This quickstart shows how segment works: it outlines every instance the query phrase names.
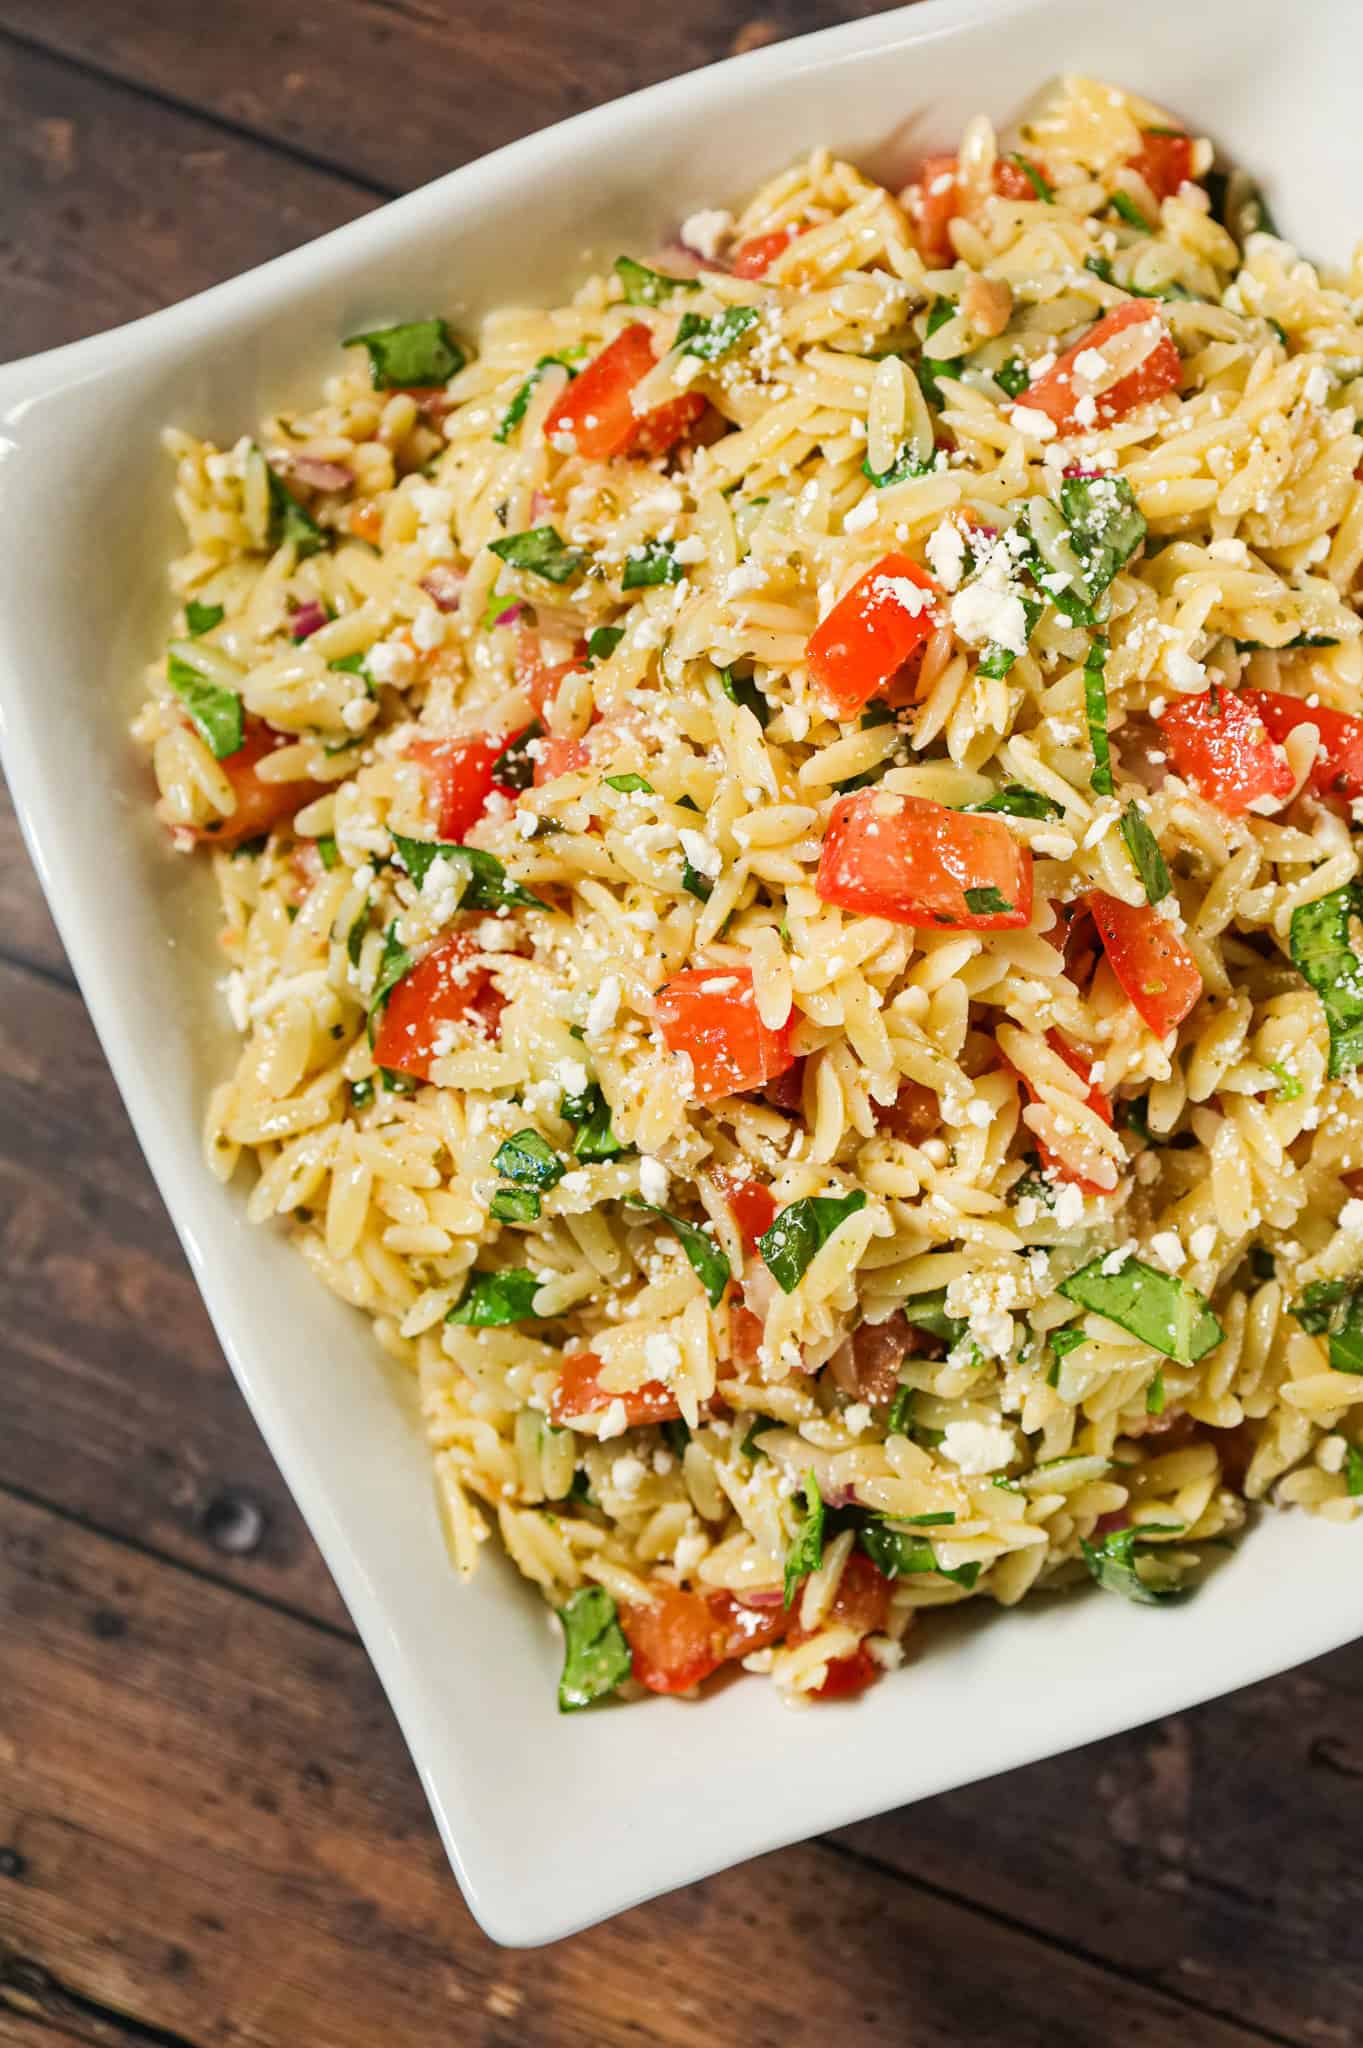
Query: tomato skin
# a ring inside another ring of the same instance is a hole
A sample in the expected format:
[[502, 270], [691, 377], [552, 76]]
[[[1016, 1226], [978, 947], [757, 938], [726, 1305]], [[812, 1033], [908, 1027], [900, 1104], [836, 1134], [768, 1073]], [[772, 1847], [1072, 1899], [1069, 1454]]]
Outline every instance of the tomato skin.
[[836, 1625], [847, 1628], [862, 1636], [882, 1631], [888, 1617], [892, 1587], [890, 1581], [863, 1552], [854, 1549], [848, 1557], [835, 1595], [828, 1612], [814, 1628], [805, 1628], [799, 1620], [799, 1595], [796, 1601], [787, 1639], [792, 1646], [807, 1640], [824, 1628]]
[[[1056, 1030], [1049, 1030], [1045, 1037], [1051, 1049], [1088, 1087], [1085, 1104], [1111, 1128], [1114, 1120], [1111, 1101], [1102, 1087], [1088, 1079], [1092, 1062], [1067, 1043]], [[1032, 1134], [1042, 1166], [1048, 1171], [1094, 1195], [1111, 1193], [1091, 1180], [1071, 1170], [1036, 1133]], [[1017, 1079], [1034, 1103], [1041, 1099], [1025, 1075], [1018, 1074]]]
[[909, 1080], [901, 1083], [893, 1105], [873, 1104], [872, 1109], [877, 1128], [917, 1146], [939, 1129], [942, 1119], [939, 1099], [935, 1091], [923, 1084]]
[[1131, 160], [1131, 167], [1145, 180], [1157, 202], [1175, 195], [1183, 183], [1192, 178], [1193, 138], [1185, 133], [1167, 135], [1154, 130], [1143, 130], [1141, 150]]
[[477, 948], [467, 935], [459, 931], [438, 942], [391, 990], [378, 1021], [373, 1043], [376, 1064], [422, 1081], [426, 1081], [442, 1024], [474, 1020], [493, 1036], [503, 1003], [486, 968], [469, 964]]
[[[1157, 302], [1135, 299], [1105, 315], [1021, 396], [1020, 403], [1049, 417], [1060, 432], [1070, 432], [1080, 425], [1074, 410], [1082, 394], [1074, 390], [1073, 375], [1076, 361], [1085, 350], [1100, 349], [1130, 326], [1161, 317]], [[1095, 396], [1095, 417], [1088, 428], [1110, 425], [1146, 401], [1178, 388], [1181, 370], [1177, 348], [1165, 330], [1153, 351], [1133, 370]]]
[[1190, 1013], [1204, 990], [1197, 963], [1179, 934], [1149, 905], [1132, 906], [1102, 891], [1091, 891], [1085, 899], [1094, 917], [1107, 959], [1122, 990], [1148, 1027], [1162, 1038]]
[[546, 419], [543, 433], [552, 446], [556, 436], [570, 435], [577, 453], [590, 460], [609, 460], [627, 453], [662, 454], [684, 435], [706, 409], [704, 395], [688, 392], [642, 415], [636, 415], [631, 406], [631, 392], [656, 364], [651, 331], [638, 321], [626, 327], [570, 383]]
[[327, 785], [309, 781], [266, 782], [256, 774], [257, 765], [271, 753], [284, 746], [296, 743], [297, 735], [278, 731], [250, 713], [244, 717], [242, 746], [217, 762], [231, 784], [236, 800], [236, 810], [215, 830], [199, 829], [195, 835], [201, 844], [235, 846], [262, 836], [323, 793]]
[[960, 210], [960, 195], [957, 158], [953, 155], [938, 154], [925, 157], [918, 177], [907, 194], [907, 206], [918, 251], [928, 268], [945, 268], [954, 261], [954, 250], [949, 233], [950, 223]]
[[798, 236], [799, 230], [789, 225], [745, 240], [731, 253], [730, 268], [732, 275], [745, 279], [756, 279], [762, 277], [770, 266]]
[[437, 836], [443, 841], [461, 843], [472, 826], [481, 818], [494, 788], [494, 765], [511, 741], [511, 735], [477, 736], [465, 739], [417, 740], [407, 748], [407, 757], [417, 762], [432, 784], [435, 800]]
[[1295, 780], [1291, 766], [1257, 708], [1241, 694], [1223, 689], [1171, 701], [1156, 721], [1169, 744], [1176, 769], [1205, 798], [1229, 816], [1240, 815], [1266, 798], [1279, 805], [1291, 794]]
[[552, 1421], [559, 1424], [600, 1411], [618, 1399], [623, 1403], [627, 1425], [631, 1427], [677, 1419], [681, 1412], [673, 1392], [660, 1381], [650, 1381], [626, 1393], [614, 1394], [602, 1388], [598, 1380], [604, 1364], [599, 1356], [588, 1350], [564, 1357], [559, 1378], [550, 1400], [549, 1412]]
[[[899, 669], [923, 647], [940, 622], [934, 599], [939, 587], [923, 569], [902, 554], [890, 553], [856, 582], [821, 621], [807, 643], [808, 669], [817, 689], [841, 718], [850, 718], [891, 683]], [[902, 587], [906, 582], [929, 597], [926, 603], [907, 596]]]
[[746, 1250], [755, 1252], [757, 1241], [770, 1226], [777, 1212], [777, 1202], [767, 1185], [753, 1179], [740, 1176], [724, 1168], [717, 1168], [712, 1177], [732, 1212]]
[[720, 1633], [720, 1654], [724, 1661], [740, 1659], [754, 1651], [769, 1647], [783, 1638], [789, 1625], [789, 1614], [781, 1605], [757, 1607], [745, 1605], [728, 1592], [716, 1591], [706, 1596], [715, 1624]]
[[729, 1307], [730, 1369], [735, 1378], [750, 1379], [758, 1376], [760, 1347], [764, 1336], [764, 1324], [761, 1318], [742, 1304], [731, 1299]]
[[[976, 930], [1024, 928], [1030, 921], [1033, 902], [1032, 858], [999, 817], [959, 812], [930, 801], [867, 789], [840, 798], [830, 817], [815, 882], [818, 897], [849, 911], [908, 925]], [[1002, 910], [971, 910], [965, 891], [993, 887], [1008, 907]]]
[[1273, 740], [1281, 743], [1298, 725], [1313, 723], [1320, 736], [1320, 747], [1309, 778], [1312, 789], [1323, 797], [1355, 798], [1363, 794], [1363, 718], [1328, 707], [1311, 705], [1304, 700], [1284, 693], [1247, 689], [1239, 693], [1257, 711]]
[[557, 664], [546, 664], [542, 657], [538, 635], [523, 630], [518, 638], [515, 659], [516, 682], [529, 693], [535, 716], [542, 721], [560, 686], [566, 677], [582, 668], [585, 648], [568, 660]]
[[811, 1696], [821, 1700], [843, 1699], [858, 1696], [876, 1682], [882, 1674], [879, 1666], [863, 1644], [848, 1656], [830, 1660], [824, 1681]]
[[619, 1617], [632, 1653], [634, 1678], [648, 1689], [664, 1695], [689, 1690], [717, 1669], [724, 1656], [722, 1627], [704, 1596], [655, 1581], [650, 1589], [655, 1595], [654, 1605], [625, 1607]]
[[758, 1015], [749, 968], [688, 968], [670, 979], [655, 996], [655, 1013], [663, 1039], [671, 1051], [689, 1053], [693, 1068], [693, 1099], [705, 1103], [756, 1088], [788, 1069], [796, 1058], [789, 1045], [792, 1017], [776, 1030], [765, 1026]]
[[585, 739], [560, 737], [546, 737], [539, 742], [535, 754], [533, 774], [533, 785], [538, 788], [566, 774], [585, 768], [591, 759]]

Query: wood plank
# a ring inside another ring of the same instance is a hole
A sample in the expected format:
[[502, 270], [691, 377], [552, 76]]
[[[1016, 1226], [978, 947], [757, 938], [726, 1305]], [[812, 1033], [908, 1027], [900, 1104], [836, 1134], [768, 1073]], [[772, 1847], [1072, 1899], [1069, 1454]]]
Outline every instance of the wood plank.
[[71, 970], [24, 845], [10, 792], [0, 777], [0, 958], [24, 962], [44, 973], [71, 981]]
[[176, 0], [103, 0], [97, 9], [79, 0], [0, 0], [0, 25], [104, 70], [395, 190], [415, 185], [553, 121], [777, 35], [801, 32], [878, 11], [864, 0], [792, 0], [767, 15], [744, 0], [689, 0], [688, 6], [596, 9], [589, 18], [552, 0], [505, 0], [495, 9], [468, 10], [407, 0], [300, 0], [286, 9], [273, 0], [241, 0], [230, 9], [186, 8]]
[[199, 2043], [249, 2048], [379, 2048], [461, 2040], [530, 2048], [694, 2048], [741, 2038], [745, 2048], [789, 2048], [796, 2013], [800, 2039], [836, 2038], [866, 2048], [954, 2048], [974, 2038], [1036, 2048], [1119, 2040], [1131, 2048], [1179, 2043], [1242, 2048], [1263, 2036], [1188, 2008], [908, 1884], [814, 1847], [798, 1848], [703, 1884], [543, 1952], [497, 1952], [473, 1926], [447, 1873], [414, 1776], [362, 1651], [31, 1508], [0, 1498], [0, 1612], [5, 1628], [0, 1740], [14, 1765], [0, 1794], [0, 1844], [6, 1851], [0, 1956], [39, 1966], [75, 1995]]
[[84, 1008], [75, 993], [0, 966], [0, 1262], [6, 1277], [0, 1361], [4, 1424], [0, 1429], [0, 1480], [58, 1502], [66, 1510], [348, 1631], [346, 1612], [236, 1389], [138, 1148]]

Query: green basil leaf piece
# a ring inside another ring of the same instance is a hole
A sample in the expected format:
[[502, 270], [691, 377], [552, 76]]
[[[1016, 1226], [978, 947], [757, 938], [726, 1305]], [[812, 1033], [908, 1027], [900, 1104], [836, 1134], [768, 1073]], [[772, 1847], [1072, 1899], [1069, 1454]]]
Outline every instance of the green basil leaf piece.
[[1356, 1280], [1335, 1279], [1312, 1283], [1304, 1291], [1300, 1301], [1292, 1306], [1292, 1312], [1305, 1332], [1327, 1338], [1330, 1369], [1352, 1375], [1363, 1375], [1363, 1284]]
[[1164, 1368], [1161, 1366], [1156, 1372], [1147, 1390], [1145, 1401], [1145, 1412], [1152, 1416], [1162, 1415], [1166, 1405]]
[[537, 1221], [541, 1214], [541, 1196], [535, 1188], [505, 1188], [497, 1191], [490, 1204], [489, 1212], [492, 1217], [503, 1222], [523, 1223]]
[[865, 1191], [857, 1189], [841, 1197], [804, 1197], [781, 1210], [757, 1243], [765, 1264], [784, 1292], [791, 1293], [821, 1246], [825, 1244], [842, 1222], [866, 1205]]
[[657, 271], [623, 254], [615, 260], [613, 268], [622, 285], [626, 302], [635, 306], [657, 307], [664, 304], [678, 292], [693, 292], [701, 288], [698, 279], [670, 276]]
[[560, 1612], [565, 1641], [564, 1663], [558, 1689], [558, 1705], [561, 1712], [578, 1711], [611, 1694], [632, 1671], [632, 1654], [620, 1624], [615, 1601], [601, 1586], [580, 1587]]
[[1090, 780], [1095, 793], [1113, 796], [1115, 788], [1111, 765], [1105, 673], [1107, 642], [1101, 636], [1092, 642], [1084, 667], [1085, 704], [1093, 762]]
[[[1135, 1525], [1108, 1532], [1097, 1542], [1081, 1541], [1081, 1549], [1089, 1571], [1099, 1586], [1136, 1604], [1165, 1605], [1185, 1598], [1191, 1589], [1185, 1586], [1176, 1570], [1158, 1563], [1158, 1547], [1140, 1543], [1141, 1529]], [[1148, 1561], [1146, 1574], [1137, 1568], [1141, 1561]]]
[[474, 1271], [470, 1273], [458, 1302], [446, 1315], [446, 1322], [467, 1327], [486, 1328], [510, 1325], [533, 1317], [532, 1303], [540, 1284], [534, 1273], [525, 1268], [506, 1268], [495, 1271]]
[[414, 956], [398, 941], [396, 919], [387, 928], [369, 1007], [372, 1031], [373, 1020], [382, 1010], [393, 989], [415, 965]]
[[1029, 388], [1031, 379], [1029, 366], [1020, 358], [1014, 356], [992, 372], [994, 380], [1009, 398], [1016, 399]]
[[689, 860], [683, 859], [682, 888], [702, 903], [708, 901], [713, 892], [714, 880], [692, 866]]
[[971, 1590], [978, 1580], [982, 1567], [977, 1560], [949, 1570], [940, 1566], [930, 1541], [910, 1533], [906, 1525], [878, 1517], [863, 1527], [858, 1536], [858, 1544], [880, 1571], [890, 1578], [935, 1573]]
[[1042, 820], [1060, 815], [1060, 806], [1046, 796], [1022, 786], [1009, 784], [1005, 786], [985, 801], [963, 807], [969, 812], [1002, 814], [1038, 820]]
[[1363, 1064], [1363, 962], [1350, 937], [1352, 922], [1363, 917], [1363, 885], [1355, 880], [1292, 912], [1289, 939], [1292, 961], [1323, 1004], [1329, 1036], [1328, 1074], [1338, 1079]]
[[683, 315], [678, 327], [675, 345], [687, 354], [706, 362], [718, 361], [734, 349], [745, 334], [761, 320], [761, 311], [756, 306], [728, 306], [722, 314], [708, 319], [689, 313]]
[[1345, 1473], [1347, 1493], [1352, 1497], [1363, 1495], [1363, 1451], [1351, 1444], [1346, 1449]]
[[223, 605], [207, 605], [191, 599], [185, 605], [187, 628], [191, 637], [200, 637], [210, 631], [223, 620], [225, 613]]
[[789, 1609], [800, 1583], [822, 1564], [825, 1513], [815, 1474], [811, 1469], [805, 1476], [802, 1489], [805, 1511], [799, 1527], [787, 1550], [784, 1565], [784, 1606]]
[[752, 712], [760, 727], [765, 731], [771, 716], [771, 709], [754, 678], [737, 676], [734, 666], [717, 670], [724, 693], [731, 702]]
[[902, 1305], [901, 1311], [910, 1324], [945, 1342], [950, 1349], [961, 1341], [967, 1327], [965, 1320], [949, 1315], [946, 1310], [946, 1288], [909, 1297]]
[[967, 888], [964, 893], [967, 910], [974, 915], [1006, 914], [1015, 908], [994, 885], [979, 887]]
[[701, 1228], [636, 1195], [625, 1198], [628, 1208], [653, 1214], [668, 1227], [680, 1243], [690, 1264], [704, 1286], [709, 1304], [713, 1308], [719, 1305], [731, 1276], [730, 1262], [710, 1236]]
[[180, 655], [172, 652], [168, 657], [168, 673], [171, 686], [184, 705], [192, 724], [216, 759], [227, 759], [242, 747], [244, 734], [244, 715], [241, 695], [210, 680]]
[[503, 1142], [493, 1159], [493, 1167], [504, 1178], [522, 1186], [546, 1191], [556, 1185], [566, 1170], [557, 1154], [536, 1130], [526, 1127]]
[[886, 1418], [886, 1435], [909, 1434], [910, 1420], [916, 1390], [900, 1384], [895, 1394]]
[[654, 794], [653, 787], [645, 778], [635, 773], [625, 773], [604, 777], [605, 784], [621, 794]]
[[610, 1119], [610, 1108], [598, 1083], [592, 1080], [579, 1095], [563, 1095], [559, 1111], [564, 1120], [577, 1127], [573, 1148], [575, 1157], [588, 1163], [599, 1163], [617, 1156], [625, 1149], [613, 1132]]
[[1172, 891], [1172, 882], [1158, 842], [1135, 801], [1131, 801], [1122, 816], [1120, 826], [1122, 835], [1146, 894], [1148, 903], [1155, 906]]
[[443, 385], [463, 367], [468, 356], [450, 334], [444, 320], [437, 317], [394, 325], [348, 337], [345, 347], [364, 346], [368, 355], [373, 389], [426, 388]]
[[268, 498], [267, 544], [272, 551], [289, 541], [295, 545], [297, 559], [301, 560], [328, 548], [329, 536], [265, 461], [259, 450], [253, 450], [265, 469]]
[[624, 637], [625, 628], [605, 626], [594, 629], [588, 637], [588, 659], [593, 664], [610, 658]]
[[553, 524], [546, 524], [487, 543], [491, 552], [512, 567], [538, 576], [554, 584], [566, 583], [579, 573], [583, 565], [583, 555], [568, 547]]
[[538, 718], [512, 738], [493, 764], [493, 784], [519, 792], [533, 786], [535, 763], [531, 751], [532, 743], [543, 737], [543, 727]]
[[[1063, 477], [1059, 491], [1060, 507], [1070, 530], [1071, 544], [1085, 566], [1085, 585], [1079, 594], [1084, 603], [1093, 608], [1146, 537], [1147, 524], [1128, 482], [1122, 477], [1113, 475], [1095, 479]], [[1054, 600], [1063, 609], [1063, 593]]]
[[1175, 1276], [1163, 1272], [1130, 1255], [1115, 1272], [1104, 1272], [1105, 1257], [1096, 1258], [1060, 1284], [1058, 1292], [1078, 1305], [1110, 1320], [1165, 1356], [1181, 1364], [1192, 1365], [1220, 1342], [1225, 1332], [1204, 1297]]
[[527, 907], [545, 908], [542, 900], [509, 878], [502, 862], [483, 850], [452, 843], [421, 841], [394, 832], [393, 841], [401, 863], [419, 888], [437, 857], [467, 868], [468, 878], [457, 906], [460, 911], [496, 911], [504, 908]]
[[862, 472], [878, 490], [928, 474], [933, 468], [933, 463], [920, 460], [910, 444], [903, 444], [888, 468], [878, 472], [871, 467], [868, 457], [863, 457]]
[[681, 564], [675, 560], [674, 543], [669, 541], [651, 540], [625, 558], [621, 583], [622, 591], [645, 587], [676, 584], [682, 580], [684, 572]]
[[1146, 218], [1134, 200], [1125, 192], [1119, 191], [1112, 194], [1109, 202], [1111, 209], [1128, 225], [1142, 234], [1149, 235], [1154, 232], [1152, 225]]
[[540, 357], [514, 394], [491, 438], [499, 444], [506, 444], [514, 428], [519, 425], [526, 413], [536, 385], [546, 369], [554, 365], [567, 369], [570, 380], [577, 375], [576, 370], [564, 357], [551, 354]]
[[348, 1083], [350, 1106], [356, 1110], [361, 1110], [372, 1105], [375, 1095], [375, 1086], [373, 1076]]
[[1021, 170], [1030, 184], [1037, 199], [1048, 204], [1055, 204], [1055, 196], [1053, 188], [1035, 163], [1017, 152], [1010, 152], [1007, 160]]

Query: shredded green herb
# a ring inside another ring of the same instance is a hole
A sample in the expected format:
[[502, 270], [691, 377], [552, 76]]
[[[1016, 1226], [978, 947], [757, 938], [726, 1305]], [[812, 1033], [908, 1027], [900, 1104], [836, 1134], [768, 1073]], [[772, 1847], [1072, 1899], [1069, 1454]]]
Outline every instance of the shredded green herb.
[[532, 748], [533, 743], [543, 737], [543, 727], [537, 718], [513, 738], [493, 764], [493, 778], [495, 785], [519, 792], [529, 788], [533, 783], [535, 763]]
[[675, 545], [672, 541], [650, 540], [626, 557], [621, 582], [622, 591], [645, 587], [676, 584], [682, 580], [685, 571], [675, 556]]
[[218, 684], [196, 669], [185, 655], [171, 652], [168, 657], [168, 676], [172, 687], [184, 705], [192, 724], [216, 759], [227, 759], [242, 747], [244, 734], [244, 715], [240, 694]]
[[796, 1533], [787, 1550], [784, 1567], [784, 1606], [789, 1608], [801, 1582], [822, 1564], [825, 1513], [815, 1474], [811, 1469], [805, 1476], [802, 1489], [805, 1511]]
[[1038, 820], [1060, 816], [1060, 806], [1050, 799], [1021, 785], [1010, 784], [997, 791], [987, 799], [964, 807], [966, 811], [974, 813], [996, 813]]
[[1330, 1370], [1352, 1375], [1363, 1375], [1363, 1283], [1355, 1279], [1334, 1279], [1314, 1282], [1305, 1289], [1300, 1300], [1291, 1307], [1293, 1315], [1307, 1334], [1327, 1337]]
[[1060, 1284], [1059, 1293], [1076, 1304], [1106, 1318], [1178, 1364], [1192, 1365], [1221, 1341], [1225, 1332], [1203, 1296], [1173, 1275], [1164, 1273], [1129, 1254], [1115, 1271], [1105, 1271], [1106, 1257], [1097, 1257]]
[[374, 330], [346, 338], [345, 347], [363, 346], [367, 351], [374, 390], [430, 388], [443, 385], [464, 366], [468, 356], [450, 334], [444, 320], [437, 317]]
[[644, 794], [653, 794], [653, 786], [643, 777], [634, 772], [604, 777], [605, 784], [620, 793], [625, 794], [637, 793]]
[[1084, 665], [1085, 704], [1093, 763], [1090, 779], [1092, 788], [1101, 795], [1114, 795], [1115, 787], [1111, 764], [1105, 670], [1108, 642], [1099, 636], [1092, 643]]
[[690, 1264], [704, 1286], [710, 1307], [718, 1307], [732, 1274], [729, 1261], [705, 1230], [637, 1196], [626, 1197], [626, 1207], [651, 1213], [667, 1226], [680, 1243]]
[[187, 629], [191, 637], [201, 637], [218, 625], [226, 614], [223, 605], [207, 605], [191, 599], [185, 605]]
[[624, 638], [625, 628], [605, 626], [594, 629], [588, 637], [588, 657], [591, 664], [609, 659]]
[[573, 1148], [575, 1157], [587, 1163], [600, 1163], [617, 1156], [625, 1149], [614, 1135], [610, 1119], [610, 1108], [598, 1083], [593, 1080], [579, 1095], [563, 1095], [559, 1111], [564, 1120], [577, 1127]]
[[452, 843], [419, 841], [394, 832], [393, 842], [401, 863], [417, 886], [421, 887], [433, 862], [439, 858], [466, 869], [468, 877], [459, 899], [458, 908], [463, 911], [479, 910], [495, 912], [505, 908], [526, 907], [545, 908], [542, 900], [509, 878], [501, 860], [483, 850]]
[[1150, 904], [1155, 905], [1171, 892], [1172, 882], [1159, 845], [1136, 802], [1132, 801], [1123, 814], [1119, 828]]
[[[941, 1565], [930, 1541], [910, 1533], [909, 1528], [888, 1519], [876, 1518], [867, 1522], [858, 1535], [859, 1546], [883, 1574], [890, 1578], [935, 1573], [969, 1590], [977, 1583], [982, 1566], [974, 1561], [949, 1569]], [[918, 1522], [940, 1518], [913, 1518]]]
[[331, 871], [337, 866], [339, 859], [338, 845], [334, 835], [324, 834], [318, 837], [315, 843], [324, 870]]
[[502, 1177], [521, 1186], [542, 1190], [552, 1189], [562, 1177], [566, 1167], [542, 1135], [528, 1126], [505, 1140], [499, 1148], [492, 1162], [495, 1169]]
[[678, 292], [693, 292], [701, 288], [698, 279], [670, 276], [653, 269], [628, 256], [622, 255], [616, 259], [613, 268], [622, 285], [625, 301], [631, 305], [656, 307], [664, 304]]
[[1152, 226], [1134, 200], [1125, 192], [1119, 191], [1112, 194], [1109, 202], [1111, 209], [1128, 225], [1142, 234], [1148, 235], [1153, 232]]
[[502, 1222], [524, 1223], [538, 1220], [541, 1213], [541, 1196], [535, 1188], [513, 1188], [500, 1189], [495, 1193], [490, 1204], [490, 1215]]
[[264, 460], [258, 449], [252, 452], [264, 467], [268, 494], [267, 544], [272, 551], [289, 541], [295, 545], [297, 559], [301, 560], [326, 549], [329, 543], [328, 535]]
[[722, 314], [707, 319], [689, 312], [683, 315], [678, 327], [675, 345], [685, 353], [706, 362], [714, 362], [729, 354], [739, 342], [761, 319], [761, 310], [755, 306], [728, 306]]
[[750, 710], [761, 728], [765, 729], [769, 722], [771, 713], [768, 703], [752, 677], [739, 677], [733, 666], [717, 670], [724, 693], [732, 703]]
[[1328, 1074], [1338, 1079], [1363, 1064], [1363, 964], [1352, 940], [1352, 924], [1363, 916], [1363, 886], [1355, 880], [1292, 912], [1289, 939], [1292, 961], [1323, 1004], [1329, 1036]]
[[781, 1210], [758, 1242], [759, 1253], [784, 1293], [791, 1293], [815, 1256], [843, 1221], [866, 1206], [866, 1194], [859, 1188], [841, 1197], [804, 1197]]
[[487, 543], [491, 552], [512, 567], [538, 576], [554, 584], [566, 583], [579, 573], [583, 565], [583, 556], [567, 546], [553, 525], [547, 524]]
[[559, 1612], [565, 1643], [564, 1664], [557, 1691], [560, 1712], [578, 1711], [611, 1694], [632, 1671], [632, 1654], [619, 1622], [616, 1602], [601, 1586], [581, 1587]]
[[1185, 1598], [1189, 1590], [1177, 1569], [1159, 1559], [1158, 1548], [1140, 1540], [1151, 1534], [1181, 1534], [1180, 1527], [1153, 1524], [1110, 1531], [1095, 1542], [1081, 1540], [1081, 1548], [1089, 1571], [1100, 1587], [1138, 1604], [1163, 1605]]
[[1048, 204], [1055, 204], [1054, 189], [1036, 165], [1020, 153], [1012, 152], [1007, 159], [1022, 171], [1030, 184], [1037, 199]]
[[540, 1284], [534, 1273], [525, 1268], [505, 1268], [495, 1271], [471, 1272], [459, 1299], [446, 1315], [446, 1323], [475, 1328], [501, 1327], [532, 1318], [534, 1314], [532, 1303]]
[[1015, 908], [994, 885], [967, 888], [964, 893], [967, 910], [972, 915], [1007, 914]]
[[524, 418], [539, 379], [548, 368], [556, 366], [566, 368], [570, 379], [576, 376], [576, 369], [562, 356], [550, 354], [540, 357], [513, 396], [492, 436], [493, 440], [501, 444], [506, 444], [512, 432]]

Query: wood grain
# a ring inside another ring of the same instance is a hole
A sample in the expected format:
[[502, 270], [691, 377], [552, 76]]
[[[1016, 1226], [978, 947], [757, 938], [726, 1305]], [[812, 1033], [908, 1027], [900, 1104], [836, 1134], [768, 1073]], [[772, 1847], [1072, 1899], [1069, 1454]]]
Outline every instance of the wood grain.
[[1262, 2035], [1203, 2014], [898, 1878], [813, 1845], [720, 1877], [543, 1952], [498, 1953], [475, 1930], [455, 1892], [389, 1712], [361, 1650], [29, 1508], [0, 1498], [0, 1609], [11, 1623], [0, 1741], [16, 1766], [0, 1796], [0, 1840], [11, 1877], [0, 1876], [0, 1983], [26, 1957], [106, 2011], [156, 2015], [157, 2025], [199, 2042], [369, 2048], [387, 2040], [554, 2044], [552, 2048], [709, 2048], [717, 2040], [758, 2048], [829, 2038], [881, 2048], [954, 2048], [971, 2039], [1045, 2048], [1101, 2042], [1243, 2048]]

